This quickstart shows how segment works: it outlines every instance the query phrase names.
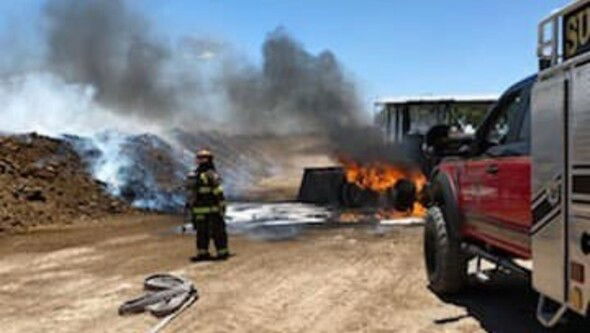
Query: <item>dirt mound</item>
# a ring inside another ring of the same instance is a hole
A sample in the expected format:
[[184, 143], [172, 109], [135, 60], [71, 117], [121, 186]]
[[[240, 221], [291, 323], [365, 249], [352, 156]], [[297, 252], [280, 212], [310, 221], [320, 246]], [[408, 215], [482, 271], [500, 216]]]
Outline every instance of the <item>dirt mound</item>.
[[32, 134], [13, 136], [0, 136], [0, 232], [25, 230], [30, 227], [56, 223], [67, 224], [86, 219], [93, 219], [110, 214], [126, 212], [130, 209], [127, 203], [110, 196], [105, 190], [105, 184], [95, 181], [87, 171], [86, 166], [68, 142]]

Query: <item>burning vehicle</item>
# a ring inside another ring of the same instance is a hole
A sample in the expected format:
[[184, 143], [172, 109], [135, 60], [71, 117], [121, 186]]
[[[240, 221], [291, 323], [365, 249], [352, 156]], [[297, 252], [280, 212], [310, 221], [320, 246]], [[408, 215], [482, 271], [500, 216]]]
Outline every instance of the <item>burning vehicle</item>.
[[[451, 140], [456, 146], [469, 139], [488, 110], [497, 100], [495, 96], [489, 95], [479, 96], [437, 96], [390, 98], [381, 99], [375, 102], [375, 131], [381, 132], [380, 152], [365, 160], [346, 156], [338, 158], [340, 166], [325, 168], [309, 168], [305, 170], [298, 198], [302, 202], [333, 205], [346, 208], [367, 208], [376, 212], [378, 218], [391, 218], [405, 216], [424, 216], [426, 212], [423, 202], [426, 177], [451, 145]], [[447, 134], [453, 139], [448, 141]]]

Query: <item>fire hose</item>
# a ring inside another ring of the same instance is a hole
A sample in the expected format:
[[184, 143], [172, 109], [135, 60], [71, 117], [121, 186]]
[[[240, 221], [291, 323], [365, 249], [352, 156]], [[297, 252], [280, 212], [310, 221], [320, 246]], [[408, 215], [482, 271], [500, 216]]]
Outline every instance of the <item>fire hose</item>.
[[162, 319], [159, 323], [148, 331], [150, 333], [155, 333], [159, 331], [190, 306], [199, 298], [198, 293], [193, 284], [188, 280], [169, 274], [155, 274], [147, 277], [144, 281], [145, 294], [137, 298], [128, 301], [122, 304], [119, 308], [119, 315], [126, 315], [148, 311], [153, 315]]

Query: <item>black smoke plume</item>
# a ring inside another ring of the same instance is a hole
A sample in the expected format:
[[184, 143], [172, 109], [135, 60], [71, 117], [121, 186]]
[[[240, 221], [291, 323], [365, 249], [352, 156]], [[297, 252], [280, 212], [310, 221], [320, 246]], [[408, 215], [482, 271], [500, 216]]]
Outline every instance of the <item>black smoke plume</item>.
[[363, 118], [356, 88], [353, 82], [347, 78], [333, 53], [327, 50], [317, 55], [310, 54], [281, 27], [269, 34], [262, 48], [263, 62], [262, 67], [247, 66], [237, 67], [235, 63], [230, 63], [226, 68], [223, 84], [228, 96], [230, 108], [239, 121], [253, 131], [272, 132], [314, 132], [330, 134], [344, 128], [360, 124]]
[[[187, 93], [197, 94], [195, 78], [180, 74], [171, 77], [170, 69], [173, 58], [171, 49], [152, 34], [149, 22], [139, 14], [129, 9], [123, 0], [51, 0], [46, 3], [44, 13], [47, 20], [46, 38], [47, 44], [47, 67], [51, 71], [69, 82], [91, 85], [95, 88], [97, 101], [117, 112], [128, 112], [151, 118], [162, 118], [184, 109], [180, 98]], [[191, 73], [188, 67], [185, 73]]]
[[346, 74], [332, 51], [324, 51], [317, 55], [311, 54], [282, 28], [278, 28], [269, 34], [262, 48], [263, 63], [260, 68], [233, 62], [227, 63], [223, 77], [223, 86], [227, 95], [232, 113], [244, 130], [255, 133], [273, 135], [289, 133], [308, 133], [322, 139], [324, 152], [338, 157], [362, 161], [381, 161], [398, 163], [406, 159], [401, 147], [393, 147], [384, 143], [383, 137], [376, 128], [371, 126], [367, 114], [363, 110], [356, 85]]

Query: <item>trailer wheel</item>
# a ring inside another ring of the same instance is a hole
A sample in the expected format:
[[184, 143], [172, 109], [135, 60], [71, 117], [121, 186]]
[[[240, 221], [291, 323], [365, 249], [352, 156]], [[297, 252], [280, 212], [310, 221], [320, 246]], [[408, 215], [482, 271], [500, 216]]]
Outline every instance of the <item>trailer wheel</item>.
[[424, 231], [424, 254], [427, 273], [430, 287], [434, 292], [442, 294], [449, 294], [458, 293], [465, 286], [467, 279], [467, 261], [465, 255], [461, 252], [459, 242], [453, 237], [450, 234], [441, 209], [437, 206], [433, 206], [428, 211]]

